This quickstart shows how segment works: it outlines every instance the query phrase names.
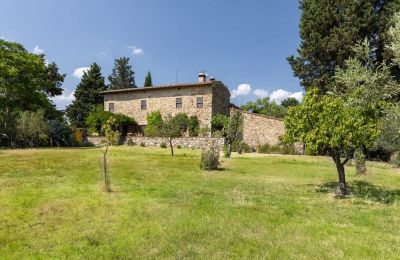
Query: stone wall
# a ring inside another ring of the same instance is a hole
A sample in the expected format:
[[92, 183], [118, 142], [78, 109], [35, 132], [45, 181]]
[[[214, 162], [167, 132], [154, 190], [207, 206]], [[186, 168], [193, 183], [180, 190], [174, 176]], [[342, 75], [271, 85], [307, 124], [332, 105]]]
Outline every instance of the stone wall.
[[282, 119], [275, 118], [263, 115], [252, 113], [245, 111], [231, 108], [231, 114], [234, 112], [241, 112], [244, 117], [244, 123], [243, 136], [244, 142], [248, 144], [252, 148], [256, 148], [258, 145], [267, 143], [271, 145], [275, 145], [279, 143], [279, 137], [283, 135], [285, 131], [284, 123]]
[[[186, 148], [206, 148], [210, 146], [214, 142], [221, 150], [224, 143], [224, 138], [211, 138], [205, 137], [207, 138], [191, 137], [185, 137], [183, 138], [177, 138], [172, 141], [175, 147], [179, 145]], [[166, 139], [160, 138], [141, 137], [137, 136], [128, 136], [125, 141], [125, 144], [129, 142], [134, 144], [139, 145], [143, 143], [147, 146], [157, 146], [159, 147], [161, 143], [166, 143], [168, 147], [168, 142]], [[88, 137], [88, 141], [94, 145], [99, 145], [104, 137]]]

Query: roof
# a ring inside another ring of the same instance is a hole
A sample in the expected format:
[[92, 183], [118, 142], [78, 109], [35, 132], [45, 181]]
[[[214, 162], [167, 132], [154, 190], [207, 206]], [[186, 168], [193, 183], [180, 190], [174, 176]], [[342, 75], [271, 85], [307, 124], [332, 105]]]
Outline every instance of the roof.
[[132, 92], [149, 91], [162, 89], [179, 88], [194, 87], [201, 86], [205, 87], [213, 85], [213, 84], [219, 82], [219, 83], [222, 81], [205, 81], [207, 82], [187, 83], [172, 84], [166, 85], [161, 85], [149, 87], [131, 88], [119, 89], [102, 91], [101, 94], [112, 94], [126, 92]]

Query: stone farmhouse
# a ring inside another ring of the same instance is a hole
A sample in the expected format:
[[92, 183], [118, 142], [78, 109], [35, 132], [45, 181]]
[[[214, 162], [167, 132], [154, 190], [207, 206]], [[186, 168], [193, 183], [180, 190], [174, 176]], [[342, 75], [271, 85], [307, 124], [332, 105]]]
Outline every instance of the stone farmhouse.
[[146, 117], [149, 112], [159, 110], [163, 117], [183, 112], [190, 116], [196, 115], [200, 122], [201, 127], [206, 127], [211, 128], [211, 120], [213, 116], [220, 114], [229, 116], [232, 111], [238, 111], [244, 114], [244, 140], [249, 146], [254, 148], [258, 145], [267, 143], [272, 144], [277, 144], [280, 136], [284, 133], [284, 128], [283, 121], [279, 119], [243, 111], [236, 108], [230, 103], [230, 91], [222, 82], [213, 78], [207, 79], [206, 74], [202, 72], [198, 74], [198, 82], [194, 83], [163, 85], [144, 88], [134, 88], [103, 91], [105, 110], [115, 113], [120, 113], [134, 118], [142, 129], [147, 125]]

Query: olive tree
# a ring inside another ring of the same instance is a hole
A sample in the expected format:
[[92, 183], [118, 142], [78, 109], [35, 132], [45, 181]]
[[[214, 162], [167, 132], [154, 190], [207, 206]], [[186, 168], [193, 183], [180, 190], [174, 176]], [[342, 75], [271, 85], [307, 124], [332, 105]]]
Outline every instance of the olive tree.
[[310, 89], [306, 95], [302, 105], [290, 108], [285, 119], [286, 132], [284, 138], [285, 142], [302, 142], [316, 149], [327, 151], [333, 160], [337, 170], [339, 183], [336, 192], [337, 195], [348, 195], [344, 165], [352, 158], [354, 150], [363, 145], [370, 148], [378, 135], [378, 121], [370, 118], [366, 116], [357, 109], [346, 104], [342, 98], [331, 95], [319, 95], [318, 89]]

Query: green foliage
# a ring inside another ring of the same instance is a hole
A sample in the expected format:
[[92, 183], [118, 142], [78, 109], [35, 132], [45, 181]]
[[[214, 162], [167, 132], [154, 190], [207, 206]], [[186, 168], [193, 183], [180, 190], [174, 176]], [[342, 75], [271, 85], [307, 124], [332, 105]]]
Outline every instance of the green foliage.
[[335, 85], [332, 79], [337, 69], [345, 66], [346, 60], [354, 55], [354, 51], [352, 47], [362, 40], [366, 38], [374, 41], [371, 47], [373, 51], [373, 55], [380, 63], [385, 52], [384, 48], [386, 39], [385, 33], [389, 23], [386, 17], [391, 17], [391, 13], [395, 10], [399, 11], [400, 1], [396, 0], [390, 1], [379, 1], [373, 0], [357, 1], [339, 0], [335, 1], [327, 0], [301, 0], [300, 5], [302, 12], [300, 24], [300, 31], [301, 43], [299, 48], [297, 57], [291, 56], [288, 60], [296, 76], [300, 78], [302, 84], [307, 91], [310, 88], [320, 88], [320, 95], [331, 91]]
[[141, 147], [145, 147], [146, 146], [144, 142], [141, 142], [140, 145]]
[[257, 151], [258, 153], [273, 154], [288, 154], [293, 155], [297, 154], [297, 152], [294, 145], [292, 144], [283, 144], [271, 145], [267, 143], [266, 144], [258, 145], [257, 147]]
[[218, 114], [214, 116], [213, 115], [211, 122], [211, 128], [212, 132], [214, 132], [221, 131], [221, 132], [225, 131], [225, 130], [229, 123], [229, 117], [224, 115]]
[[69, 136], [72, 134], [69, 128], [63, 123], [57, 120], [51, 120], [50, 122], [48, 136], [50, 143], [51, 148], [55, 145], [58, 147], [62, 146], [66, 146], [70, 145], [68, 141]]
[[399, 132], [400, 126], [400, 105], [392, 105], [385, 111], [385, 115], [382, 119], [381, 129], [382, 129], [381, 133], [377, 141], [377, 144], [385, 149], [390, 152], [400, 151], [400, 130]]
[[359, 148], [355, 150], [354, 154], [355, 166], [355, 170], [357, 175], [365, 175], [367, 174], [366, 161], [366, 157], [362, 149]]
[[147, 122], [147, 125], [144, 131], [146, 136], [156, 136], [157, 134], [158, 129], [162, 126], [163, 122], [162, 116], [160, 111], [157, 110], [147, 114], [146, 118]]
[[219, 155], [219, 150], [215, 144], [213, 144], [206, 150], [207, 149], [203, 149], [201, 153], [200, 164], [200, 169], [210, 171], [214, 170], [218, 170], [219, 166], [220, 166]]
[[106, 123], [108, 119], [112, 117], [114, 118], [112, 127], [119, 130], [119, 132], [122, 132], [123, 127], [133, 126], [137, 125], [136, 121], [132, 118], [119, 113], [117, 114], [112, 113], [104, 110], [102, 105], [100, 105], [95, 107], [93, 111], [89, 113], [85, 121], [85, 125], [89, 128], [89, 132], [90, 134], [101, 133], [102, 126]]
[[189, 119], [188, 128], [189, 136], [193, 137], [197, 137], [199, 134], [200, 128], [200, 124], [197, 116], [191, 116]]
[[199, 130], [199, 135], [197, 136], [202, 137], [208, 137], [210, 132], [210, 129], [207, 127], [201, 127]]
[[281, 106], [287, 109], [290, 107], [299, 105], [300, 104], [298, 100], [296, 98], [290, 97], [286, 99], [281, 102]]
[[19, 140], [30, 145], [31, 147], [35, 146], [35, 142], [38, 142], [39, 136], [42, 135], [42, 140], [44, 139], [43, 136], [48, 134], [50, 126], [44, 116], [44, 110], [40, 110], [37, 112], [31, 112], [29, 111], [21, 112], [19, 117], [17, 121], [17, 131]]
[[270, 102], [269, 98], [267, 97], [262, 99], [258, 99], [254, 102], [251, 101], [242, 106], [241, 109], [251, 112], [265, 115], [278, 118], [284, 118], [288, 110], [284, 107], [275, 103], [276, 102]]
[[55, 106], [50, 98], [61, 95], [63, 90], [61, 86], [65, 78], [65, 74], [59, 74], [57, 65], [54, 63], [47, 64], [44, 55], [37, 55], [29, 52], [20, 44], [3, 40], [0, 39], [0, 127], [1, 143], [6, 146], [13, 146], [17, 145], [17, 121], [21, 112], [42, 110], [45, 117], [49, 119], [55, 119], [60, 117], [60, 113], [55, 110]]
[[111, 74], [108, 78], [110, 84], [108, 88], [109, 89], [117, 89], [132, 88], [136, 88], [135, 81], [134, 72], [131, 65], [129, 65], [129, 58], [127, 57], [122, 57], [120, 58], [115, 60], [114, 63], [114, 67]]
[[150, 71], [148, 71], [148, 72], [145, 79], [144, 86], [145, 87], [149, 87], [153, 86], [152, 79], [152, 77]]
[[234, 112], [231, 116], [228, 124], [225, 130], [225, 140], [226, 148], [225, 157], [229, 158], [231, 154], [232, 149], [232, 145], [233, 145], [235, 141], [240, 143], [243, 139], [243, 124], [244, 118], [241, 112]]
[[167, 144], [165, 142], [161, 142], [160, 144], [160, 148], [167, 148]]
[[250, 146], [248, 144], [241, 141], [234, 141], [232, 145], [232, 152], [238, 152], [238, 154], [247, 153], [251, 152]]
[[172, 140], [183, 136], [185, 129], [183, 129], [184, 124], [186, 120], [187, 119], [188, 119], [186, 114], [177, 114], [177, 115], [173, 117], [169, 116], [166, 117], [163, 121], [161, 125], [156, 131], [156, 136], [162, 137], [167, 139], [169, 143], [172, 157], [174, 154]]
[[115, 130], [115, 125], [117, 124], [116, 120], [113, 116], [111, 117], [110, 117], [102, 127], [102, 131], [104, 132], [105, 140], [106, 144], [109, 145], [118, 145], [119, 143], [120, 134], [118, 130]]
[[393, 23], [388, 32], [389, 38], [387, 45], [388, 50], [392, 53], [393, 61], [399, 65], [400, 63], [400, 11], [393, 16], [391, 23]]
[[179, 127], [182, 131], [182, 133], [185, 133], [187, 131], [188, 127], [188, 126], [190, 122], [188, 115], [185, 113], [177, 113], [172, 119], [174, 124], [178, 125]]
[[96, 109], [96, 107], [103, 104], [103, 96], [99, 93], [105, 90], [104, 78], [101, 73], [101, 69], [99, 65], [95, 63], [93, 63], [88, 71], [84, 72], [80, 82], [76, 88], [74, 95], [75, 99], [66, 109], [66, 114], [69, 119], [72, 126], [81, 128], [85, 127], [85, 122], [90, 112]]

